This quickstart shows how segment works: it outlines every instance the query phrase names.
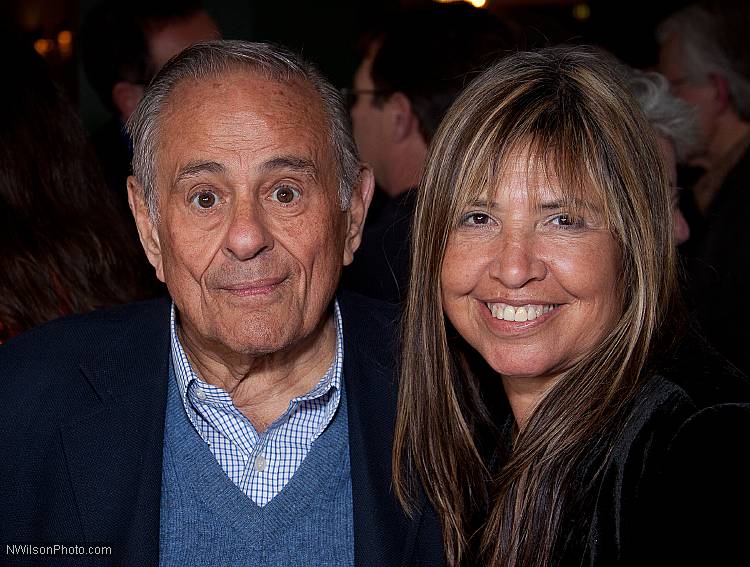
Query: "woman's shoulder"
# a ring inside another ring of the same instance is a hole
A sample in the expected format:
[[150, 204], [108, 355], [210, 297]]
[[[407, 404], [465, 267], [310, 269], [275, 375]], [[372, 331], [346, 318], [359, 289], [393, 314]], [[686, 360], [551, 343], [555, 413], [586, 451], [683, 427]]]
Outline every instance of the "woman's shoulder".
[[643, 452], [643, 458], [660, 458], [685, 440], [698, 435], [730, 435], [733, 431], [744, 436], [744, 442], [750, 441], [750, 379], [733, 366], [696, 333], [691, 330], [668, 356], [663, 357], [648, 370], [648, 378], [634, 398], [620, 438], [619, 447], [626, 452]]
[[750, 379], [708, 344], [696, 330], [691, 329], [673, 349], [670, 354], [653, 365], [649, 372], [649, 380], [639, 398], [646, 402], [658, 392], [670, 394], [682, 403], [694, 406], [696, 411], [725, 404], [750, 404]]
[[691, 334], [680, 344], [670, 362], [655, 370], [638, 399], [634, 412], [642, 414], [642, 426], [636, 435], [640, 441], [631, 446], [629, 456], [643, 466], [637, 494], [639, 514], [635, 521], [643, 521], [651, 535], [656, 556], [670, 563], [683, 565], [734, 564], [747, 553], [744, 544], [748, 521], [737, 522], [736, 518], [745, 518], [750, 508], [750, 452], [747, 448], [750, 437], [750, 380], [695, 334]]
[[627, 558], [626, 564], [659, 564], [656, 557], [668, 564], [719, 564], [708, 561], [712, 553], [724, 553], [728, 562], [740, 552], [741, 543], [731, 519], [750, 511], [750, 452], [746, 449], [750, 438], [750, 380], [697, 337], [689, 336], [666, 361], [651, 369], [649, 379], [635, 397], [626, 421], [604, 464], [588, 545], [592, 556]]

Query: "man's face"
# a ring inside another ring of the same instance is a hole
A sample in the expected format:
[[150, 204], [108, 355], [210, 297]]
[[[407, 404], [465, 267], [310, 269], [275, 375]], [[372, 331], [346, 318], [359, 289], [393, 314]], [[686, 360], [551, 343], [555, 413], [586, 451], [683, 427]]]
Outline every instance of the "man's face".
[[215, 22], [206, 12], [201, 10], [185, 18], [171, 21], [162, 28], [156, 29], [147, 34], [149, 51], [154, 71], [158, 71], [170, 58], [179, 53], [192, 44], [220, 38], [220, 34]]
[[375, 95], [371, 93], [376, 89], [371, 76], [372, 63], [375, 56], [375, 50], [371, 49], [358, 68], [354, 77], [354, 91], [363, 92], [356, 97], [356, 101], [350, 110], [351, 114], [354, 138], [363, 161], [367, 162], [372, 166], [376, 180], [382, 183], [381, 175], [383, 156], [383, 145], [388, 142], [384, 127], [384, 109], [373, 104]]
[[679, 190], [677, 184], [677, 176], [676, 155], [674, 147], [671, 141], [667, 138], [661, 135], [657, 135], [657, 141], [663, 158], [666, 163], [669, 175], [670, 189], [670, 199], [672, 207], [674, 238], [677, 245], [682, 244], [688, 240], [690, 235], [690, 229], [686, 219], [680, 208], [680, 203]]
[[[166, 284], [177, 307], [183, 332], [210, 352], [230, 352], [258, 356], [279, 351], [310, 335], [323, 319], [338, 281], [342, 263], [348, 263], [357, 244], [364, 215], [359, 192], [355, 190], [350, 211], [340, 210], [336, 167], [328, 136], [328, 126], [318, 93], [308, 84], [272, 82], [245, 70], [205, 80], [184, 82], [173, 91], [160, 118], [161, 127], [155, 164], [160, 220], [156, 227], [148, 218], [143, 205], [134, 207], [144, 245], [158, 275]], [[131, 202], [139, 193], [131, 187]]]
[[715, 128], [716, 117], [719, 110], [716, 100], [714, 87], [708, 77], [702, 83], [697, 83], [689, 78], [687, 71], [684, 67], [679, 35], [674, 33], [660, 46], [659, 61], [659, 70], [669, 81], [674, 94], [693, 106], [697, 111], [703, 139], [711, 141]]

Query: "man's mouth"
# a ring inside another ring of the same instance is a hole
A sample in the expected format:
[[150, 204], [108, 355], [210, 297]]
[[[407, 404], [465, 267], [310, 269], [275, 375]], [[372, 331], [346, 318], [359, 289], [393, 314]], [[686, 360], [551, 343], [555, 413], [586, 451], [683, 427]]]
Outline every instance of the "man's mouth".
[[522, 322], [534, 320], [548, 313], [558, 307], [560, 304], [530, 304], [516, 307], [502, 303], [484, 303], [492, 314], [493, 317], [500, 320]]
[[253, 295], [266, 293], [276, 288], [287, 279], [283, 277], [273, 277], [254, 280], [229, 283], [221, 285], [220, 288], [233, 294], [238, 295]]

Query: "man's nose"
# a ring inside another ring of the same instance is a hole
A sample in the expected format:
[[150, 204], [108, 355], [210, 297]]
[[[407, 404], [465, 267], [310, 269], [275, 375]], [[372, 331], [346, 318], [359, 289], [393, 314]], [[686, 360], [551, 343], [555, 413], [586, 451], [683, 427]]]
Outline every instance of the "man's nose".
[[495, 257], [490, 266], [489, 274], [492, 278], [497, 280], [505, 287], [509, 289], [516, 289], [521, 288], [532, 281], [545, 279], [547, 271], [546, 264], [539, 255], [538, 250], [539, 246], [533, 233], [520, 230], [503, 230], [496, 242]]
[[265, 251], [272, 249], [274, 244], [274, 239], [267, 222], [267, 218], [260, 204], [244, 198], [234, 208], [226, 236], [224, 250], [225, 254], [231, 258], [241, 261], [251, 259]]

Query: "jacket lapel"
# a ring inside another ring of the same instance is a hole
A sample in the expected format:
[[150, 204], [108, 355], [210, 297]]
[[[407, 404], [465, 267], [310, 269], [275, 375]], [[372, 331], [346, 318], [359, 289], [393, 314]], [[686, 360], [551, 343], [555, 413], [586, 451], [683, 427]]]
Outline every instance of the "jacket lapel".
[[357, 567], [372, 566], [409, 565], [413, 554], [416, 533], [421, 517], [420, 510], [409, 521], [396, 501], [391, 482], [391, 454], [394, 429], [397, 391], [395, 350], [393, 344], [396, 333], [395, 311], [387, 310], [382, 314], [374, 312], [351, 295], [341, 294], [339, 299], [344, 331], [344, 373], [347, 395], [355, 544], [355, 563]]
[[123, 321], [123, 331], [112, 344], [104, 346], [99, 357], [81, 365], [81, 371], [96, 393], [101, 403], [87, 413], [79, 415], [60, 430], [73, 490], [85, 538], [92, 541], [112, 544], [114, 553], [123, 564], [154, 564], [158, 559], [160, 502], [163, 435], [169, 360], [169, 302], [165, 300], [151, 305], [140, 312], [144, 316], [132, 321]]

